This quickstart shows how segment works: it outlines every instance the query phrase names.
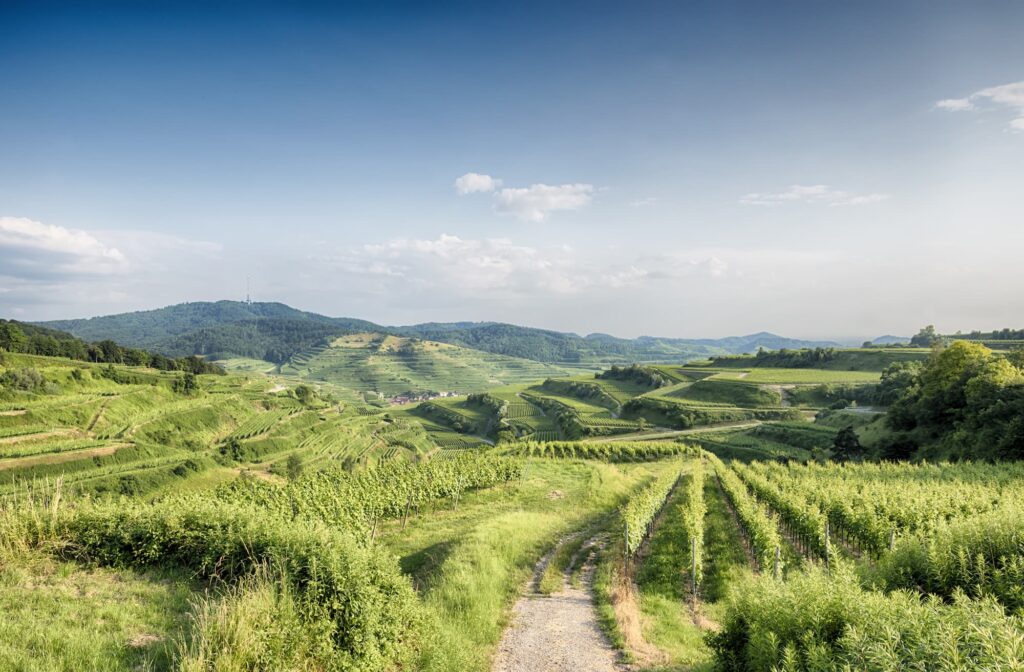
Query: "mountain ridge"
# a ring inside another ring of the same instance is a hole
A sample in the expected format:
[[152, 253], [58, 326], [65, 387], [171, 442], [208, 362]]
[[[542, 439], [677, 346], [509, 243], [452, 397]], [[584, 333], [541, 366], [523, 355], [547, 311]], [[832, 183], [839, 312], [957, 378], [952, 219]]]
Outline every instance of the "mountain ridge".
[[89, 340], [109, 339], [134, 347], [144, 347], [175, 356], [196, 354], [219, 359], [235, 356], [253, 357], [279, 363], [305, 349], [327, 342], [331, 337], [360, 332], [378, 332], [453, 344], [483, 351], [549, 363], [606, 363], [640, 361], [683, 361], [720, 354], [752, 352], [761, 346], [768, 349], [839, 346], [836, 342], [793, 339], [766, 332], [715, 339], [693, 339], [646, 336], [631, 339], [596, 333], [585, 335], [489, 321], [433, 322], [402, 326], [387, 326], [356, 318], [334, 317], [297, 309], [279, 302], [244, 302], [223, 300], [214, 302], [188, 302], [155, 309], [78, 319], [37, 322], [41, 326], [58, 329]]

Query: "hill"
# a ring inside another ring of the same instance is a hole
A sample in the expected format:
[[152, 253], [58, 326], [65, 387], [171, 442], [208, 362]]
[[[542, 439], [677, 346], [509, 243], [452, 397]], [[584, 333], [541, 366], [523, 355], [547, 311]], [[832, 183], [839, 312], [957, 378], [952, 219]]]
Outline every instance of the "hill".
[[530, 360], [480, 351], [449, 344], [381, 333], [360, 333], [341, 336], [325, 347], [317, 347], [293, 356], [279, 371], [285, 376], [327, 383], [348, 389], [376, 392], [387, 398], [407, 393], [448, 392], [468, 393], [506, 384], [538, 380], [550, 376], [563, 376], [572, 371], [566, 368]]
[[359, 332], [384, 333], [455, 345], [491, 353], [549, 363], [596, 364], [639, 362], [682, 362], [707, 356], [753, 352], [762, 347], [770, 349], [830, 346], [834, 343], [792, 339], [764, 332], [745, 336], [716, 339], [663, 338], [644, 336], [632, 340], [603, 334], [581, 335], [493, 322], [428, 323], [390, 328], [355, 318], [336, 318], [299, 310], [280, 303], [255, 303], [222, 301], [184, 303], [159, 309], [84, 319], [44, 322], [42, 326], [63, 330], [87, 340], [110, 339], [128, 346], [152, 349], [173, 356], [198, 354], [213, 358], [248, 357], [279, 363], [313, 347], [322, 347], [338, 336]]
[[345, 330], [372, 330], [380, 327], [367, 321], [347, 318], [334, 318], [292, 308], [282, 303], [270, 302], [242, 302], [225, 300], [214, 302], [189, 302], [157, 309], [81, 319], [61, 320], [39, 323], [43, 326], [65, 331], [85, 340], [110, 339], [122, 344], [134, 347], [149, 347], [162, 351], [176, 343], [182, 346], [189, 341], [180, 337], [203, 330], [208, 339], [216, 333], [213, 329], [227, 325], [250, 323], [257, 321], [282, 320], [290, 324], [301, 323], [312, 325], [324, 325]]
[[876, 338], [871, 341], [871, 345], [906, 345], [910, 343], [910, 337], [897, 336], [893, 335], [884, 335]]

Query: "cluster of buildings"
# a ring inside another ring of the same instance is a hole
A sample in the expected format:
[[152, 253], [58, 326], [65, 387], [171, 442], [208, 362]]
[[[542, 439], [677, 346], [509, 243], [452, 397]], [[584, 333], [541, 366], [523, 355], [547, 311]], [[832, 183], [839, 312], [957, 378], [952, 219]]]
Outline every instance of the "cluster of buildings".
[[391, 405], [398, 405], [431, 400], [437, 398], [457, 397], [459, 393], [452, 391], [445, 391], [441, 392], [432, 392], [414, 393], [410, 392], [387, 399]]

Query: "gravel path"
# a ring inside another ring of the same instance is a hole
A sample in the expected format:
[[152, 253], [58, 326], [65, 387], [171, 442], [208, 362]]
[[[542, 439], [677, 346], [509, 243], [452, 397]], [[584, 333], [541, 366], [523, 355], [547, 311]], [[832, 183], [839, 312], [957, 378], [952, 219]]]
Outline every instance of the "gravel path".
[[546, 597], [534, 591], [551, 555], [550, 554], [537, 565], [538, 574], [530, 584], [528, 593], [521, 598], [514, 607], [512, 625], [504, 632], [491, 672], [619, 672], [623, 669], [617, 663], [617, 653], [608, 643], [598, 624], [590, 592], [594, 569], [589, 555], [582, 573], [582, 588], [572, 587], [566, 577], [561, 591]]

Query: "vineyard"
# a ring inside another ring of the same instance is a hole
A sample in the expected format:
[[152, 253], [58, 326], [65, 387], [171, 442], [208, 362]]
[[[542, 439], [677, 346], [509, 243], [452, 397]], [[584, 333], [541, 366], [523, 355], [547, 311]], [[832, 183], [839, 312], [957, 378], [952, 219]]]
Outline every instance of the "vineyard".
[[[109, 602], [130, 601], [128, 612], [167, 645], [124, 648], [124, 640], [142, 636], [126, 620], [90, 639], [78, 625], [61, 627], [112, 669], [209, 669], [208, 660], [236, 669], [288, 668], [445, 671], [488, 670], [514, 599], [539, 559], [556, 548], [542, 584], [554, 596], [559, 575], [590, 586], [604, 636], [638, 669], [808, 670], [827, 669], [1013, 669], [1024, 664], [1024, 463], [838, 461], [827, 459], [842, 431], [877, 429], [875, 415], [850, 409], [814, 409], [814, 423], [761, 380], [808, 386], [824, 379], [866, 380], [876, 372], [780, 373], [773, 367], [688, 366], [629, 368], [617, 378], [568, 377], [398, 406], [370, 405], [332, 397], [329, 388], [296, 390], [258, 373], [200, 376], [194, 391], [183, 393], [172, 375], [20, 355], [6, 364], [36, 367], [52, 385], [46, 392], [5, 391], [0, 419], [0, 602], [13, 619], [10, 632], [28, 632], [36, 616], [20, 603], [30, 586], [104, 580], [117, 588], [90, 588]], [[276, 633], [253, 647], [238, 648], [222, 623], [229, 622]], [[66, 666], [57, 635], [39, 642], [51, 668]], [[0, 655], [25, 661], [27, 648], [0, 636]], [[64, 613], [71, 603], [49, 602], [46, 608]], [[159, 603], [166, 619], [146, 615]]]

